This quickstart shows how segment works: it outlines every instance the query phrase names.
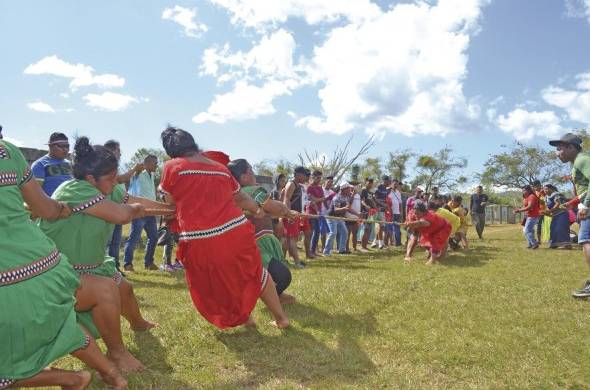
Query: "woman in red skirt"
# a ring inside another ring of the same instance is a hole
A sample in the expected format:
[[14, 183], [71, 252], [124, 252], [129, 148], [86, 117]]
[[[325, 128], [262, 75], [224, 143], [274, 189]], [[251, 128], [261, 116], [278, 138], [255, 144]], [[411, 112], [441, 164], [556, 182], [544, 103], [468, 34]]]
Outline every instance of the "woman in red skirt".
[[447, 220], [428, 210], [426, 203], [420, 201], [415, 203], [414, 212], [417, 221], [405, 223], [407, 227], [420, 233], [419, 244], [424, 247], [429, 251], [429, 255], [427, 264], [430, 265], [435, 261], [440, 261], [446, 253], [448, 245], [448, 240], [451, 233], [451, 226]]
[[161, 135], [164, 149], [172, 159], [165, 164], [161, 185], [168, 201], [176, 204], [176, 216], [180, 227], [179, 246], [191, 296], [198, 311], [210, 322], [221, 329], [243, 325], [255, 325], [250, 315], [258, 299], [262, 299], [275, 318], [274, 324], [281, 329], [290, 324], [281, 306], [273, 280], [262, 266], [261, 258], [255, 240], [254, 228], [241, 211], [246, 210], [259, 217], [265, 216], [262, 207], [240, 191], [240, 186], [226, 167], [203, 156], [200, 152], [191, 134], [183, 130], [169, 127]]

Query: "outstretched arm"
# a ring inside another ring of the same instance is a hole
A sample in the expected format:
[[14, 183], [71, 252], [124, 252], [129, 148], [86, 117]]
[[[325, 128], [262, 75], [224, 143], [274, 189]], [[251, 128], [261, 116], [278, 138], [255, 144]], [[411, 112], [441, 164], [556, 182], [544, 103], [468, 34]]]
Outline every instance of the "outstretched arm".
[[67, 218], [71, 213], [71, 209], [64, 203], [59, 202], [52, 199], [46, 195], [38, 181], [34, 180], [30, 180], [21, 186], [21, 192], [26, 203], [26, 207], [30, 210], [33, 216], [49, 220], [53, 220], [61, 218]]

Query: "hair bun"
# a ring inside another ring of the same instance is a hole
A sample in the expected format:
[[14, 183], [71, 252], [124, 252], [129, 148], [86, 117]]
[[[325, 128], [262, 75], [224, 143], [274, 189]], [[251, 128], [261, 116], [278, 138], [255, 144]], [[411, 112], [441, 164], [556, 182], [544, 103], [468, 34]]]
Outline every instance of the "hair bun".
[[75, 156], [74, 155], [75, 160], [83, 159], [94, 151], [94, 149], [90, 143], [88, 137], [82, 136], [84, 137], [80, 137], [76, 140], [74, 148]]

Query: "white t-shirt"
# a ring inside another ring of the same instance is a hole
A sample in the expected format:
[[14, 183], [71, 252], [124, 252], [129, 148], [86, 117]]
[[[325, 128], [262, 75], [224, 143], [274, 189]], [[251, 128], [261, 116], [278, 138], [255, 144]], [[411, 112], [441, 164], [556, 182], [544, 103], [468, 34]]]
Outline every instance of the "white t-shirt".
[[[332, 201], [332, 199], [324, 201], [324, 206], [326, 207], [322, 207], [321, 213], [319, 214], [324, 216], [328, 214], [331, 207]], [[330, 189], [323, 188], [324, 194], [324, 198], [326, 198], [327, 199], [330, 195], [335, 194], [333, 193], [335, 192]]]
[[392, 212], [395, 216], [395, 214], [400, 214], [401, 216], [402, 197], [401, 192], [398, 190], [392, 190], [388, 195], [392, 203]]
[[[351, 205], [351, 209], [360, 214], [361, 210], [361, 199], [360, 194], [356, 193], [353, 196], [352, 204]], [[345, 217], [347, 218], [358, 219], [359, 217], [349, 212], [346, 212]]]

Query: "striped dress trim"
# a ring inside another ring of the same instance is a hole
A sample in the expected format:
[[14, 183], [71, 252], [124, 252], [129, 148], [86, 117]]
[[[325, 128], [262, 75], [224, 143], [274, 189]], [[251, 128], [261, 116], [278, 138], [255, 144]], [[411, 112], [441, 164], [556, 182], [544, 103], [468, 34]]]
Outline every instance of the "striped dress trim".
[[26, 265], [5, 271], [0, 273], [0, 287], [15, 284], [34, 277], [52, 268], [58, 264], [61, 258], [60, 254], [56, 249], [47, 256], [43, 258]]
[[184, 241], [209, 238], [223, 234], [247, 222], [247, 218], [243, 215], [233, 219], [219, 226], [204, 230], [183, 232], [179, 233], [179, 240]]

